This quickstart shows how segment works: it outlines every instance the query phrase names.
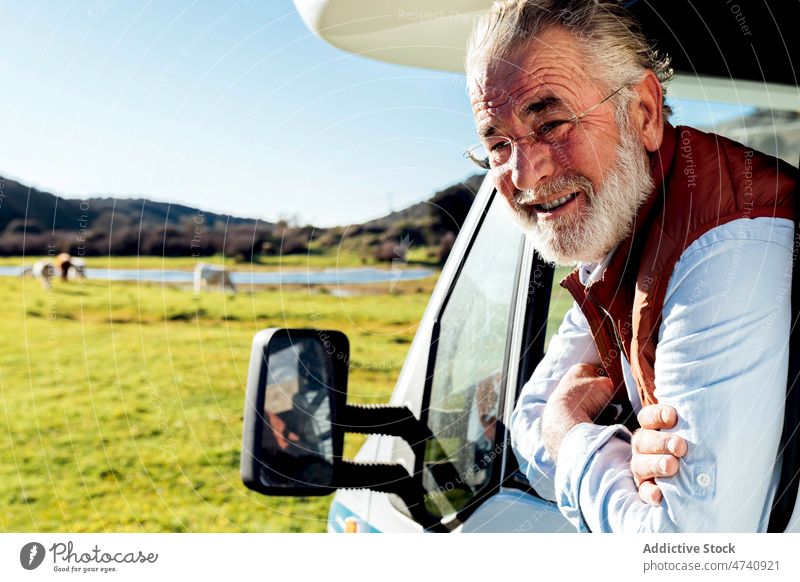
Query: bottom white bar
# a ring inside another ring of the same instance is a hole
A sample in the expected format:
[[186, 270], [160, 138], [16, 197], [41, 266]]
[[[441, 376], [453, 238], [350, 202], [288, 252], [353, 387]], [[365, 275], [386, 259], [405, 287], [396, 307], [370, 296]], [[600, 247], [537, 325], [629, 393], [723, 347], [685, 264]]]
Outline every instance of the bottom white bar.
[[527, 534], [416, 535], [410, 534], [349, 535], [301, 534], [45, 534], [0, 534], [0, 580], [146, 580], [197, 579], [251, 580], [254, 574], [259, 580], [370, 581], [410, 581], [465, 577], [471, 580], [500, 576], [523, 580], [542, 580], [544, 575], [591, 580], [711, 580], [734, 579], [800, 580], [800, 534], [629, 535]]

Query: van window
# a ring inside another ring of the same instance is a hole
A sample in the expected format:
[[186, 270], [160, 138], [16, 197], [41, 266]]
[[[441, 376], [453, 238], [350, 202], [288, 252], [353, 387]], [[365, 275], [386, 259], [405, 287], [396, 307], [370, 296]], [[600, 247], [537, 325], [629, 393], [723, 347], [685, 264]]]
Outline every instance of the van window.
[[546, 336], [545, 345], [549, 347], [549, 342], [556, 333], [563, 320], [565, 314], [572, 306], [574, 302], [572, 295], [564, 288], [560, 286], [560, 281], [570, 274], [574, 269], [574, 267], [557, 267], [554, 273], [550, 295], [548, 316], [546, 330]]
[[426, 507], [433, 515], [446, 516], [463, 508], [489, 481], [493, 461], [500, 461], [500, 446], [495, 440], [501, 391], [504, 386], [511, 313], [516, 292], [517, 270], [523, 247], [522, 231], [513, 223], [502, 197], [495, 195], [439, 318], [438, 338], [431, 353], [435, 359], [430, 391], [427, 423], [433, 436], [426, 444], [423, 465], [423, 485], [426, 491]]

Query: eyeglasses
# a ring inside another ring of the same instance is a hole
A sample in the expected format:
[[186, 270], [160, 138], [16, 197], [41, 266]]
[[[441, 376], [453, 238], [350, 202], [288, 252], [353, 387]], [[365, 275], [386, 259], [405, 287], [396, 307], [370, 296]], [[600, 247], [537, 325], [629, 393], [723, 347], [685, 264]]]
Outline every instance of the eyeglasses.
[[564, 143], [574, 125], [584, 117], [610, 99], [627, 85], [623, 85], [596, 104], [579, 114], [574, 114], [567, 117], [565, 112], [553, 112], [536, 121], [531, 132], [518, 138], [511, 138], [504, 136], [492, 136], [468, 149], [462, 156], [468, 158], [480, 167], [487, 170], [501, 166], [508, 162], [511, 157], [514, 145], [521, 140], [528, 140], [532, 143], [538, 142], [553, 145]]

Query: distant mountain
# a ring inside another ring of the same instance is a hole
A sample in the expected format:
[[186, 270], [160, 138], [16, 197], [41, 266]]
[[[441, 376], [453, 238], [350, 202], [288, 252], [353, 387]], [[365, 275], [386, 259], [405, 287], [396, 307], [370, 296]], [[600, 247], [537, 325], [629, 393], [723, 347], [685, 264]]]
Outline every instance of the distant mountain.
[[461, 182], [455, 184], [435, 193], [432, 197], [425, 201], [410, 206], [405, 209], [391, 213], [383, 217], [369, 221], [361, 225], [364, 229], [387, 227], [401, 223], [428, 224], [434, 226], [438, 232], [451, 231], [457, 232], [460, 228], [483, 181], [485, 174], [476, 174]]
[[758, 110], [750, 115], [743, 117], [738, 117], [716, 125], [711, 131], [719, 134], [744, 144], [758, 151], [780, 158], [797, 167], [800, 162], [800, 111]]
[[143, 199], [113, 198], [89, 198], [82, 200], [61, 197], [27, 186], [16, 181], [0, 177], [2, 200], [0, 204], [0, 233], [13, 221], [25, 221], [31, 223], [34, 229], [59, 230], [75, 229], [79, 222], [84, 224], [83, 228], [92, 228], [101, 216], [105, 217], [105, 226], [109, 225], [112, 215], [115, 226], [141, 225], [145, 228], [152, 226], [180, 225], [202, 215], [206, 227], [221, 225], [259, 224], [272, 226], [268, 223], [250, 219], [212, 213], [178, 204], [159, 202]]
[[52, 194], [29, 187], [12, 180], [0, 177], [0, 184], [2, 188], [2, 196], [0, 210], [0, 231], [4, 230], [12, 221], [26, 220], [35, 226], [35, 230], [46, 229], [61, 229], [75, 224], [81, 215], [80, 202], [76, 200], [60, 199]]
[[286, 254], [307, 252], [311, 249], [323, 250], [341, 244], [344, 230], [348, 231], [348, 243], [357, 253], [373, 254], [374, 247], [384, 244], [393, 245], [404, 238], [418, 245], [437, 247], [446, 234], [450, 239], [460, 229], [483, 179], [479, 174], [436, 193], [428, 200], [363, 224], [331, 228], [302, 227], [207, 212], [183, 205], [141, 199], [109, 198], [66, 199], [0, 176], [0, 255], [45, 254], [53, 249], [88, 255], [156, 255], [175, 256], [208, 255], [221, 252], [248, 260], [259, 254]]

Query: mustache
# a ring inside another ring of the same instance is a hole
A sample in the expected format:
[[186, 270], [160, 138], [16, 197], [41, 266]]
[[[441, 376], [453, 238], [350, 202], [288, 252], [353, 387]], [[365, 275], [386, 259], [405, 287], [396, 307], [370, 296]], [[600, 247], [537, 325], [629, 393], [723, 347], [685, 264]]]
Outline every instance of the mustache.
[[579, 174], [570, 174], [554, 178], [543, 184], [533, 189], [519, 190], [514, 196], [514, 203], [518, 206], [522, 206], [529, 205], [546, 200], [557, 194], [565, 192], [582, 192], [588, 195], [591, 200], [594, 193], [593, 185], [587, 177]]

